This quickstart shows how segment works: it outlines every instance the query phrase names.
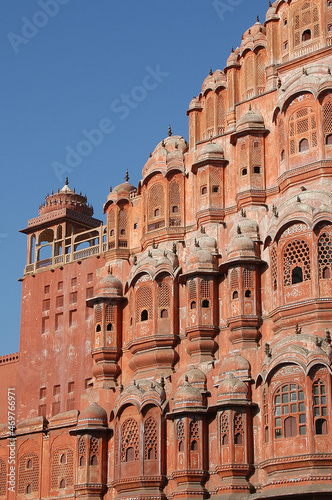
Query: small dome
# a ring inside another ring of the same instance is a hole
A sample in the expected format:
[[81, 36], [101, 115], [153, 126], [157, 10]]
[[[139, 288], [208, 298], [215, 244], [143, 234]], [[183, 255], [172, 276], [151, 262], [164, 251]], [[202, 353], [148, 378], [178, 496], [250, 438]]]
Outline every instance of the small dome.
[[242, 217], [238, 222], [238, 226], [240, 227], [241, 233], [246, 235], [253, 236], [257, 237], [258, 230], [258, 226], [257, 222], [248, 218], [244, 217]]
[[250, 364], [248, 360], [239, 354], [230, 354], [223, 360], [220, 366], [219, 371], [219, 376], [221, 377], [229, 373], [235, 373], [239, 376], [249, 377], [250, 373]]
[[243, 36], [243, 39], [244, 45], [248, 39], [252, 39], [256, 37], [258, 34], [263, 33], [264, 35], [266, 34], [266, 30], [263, 24], [261, 24], [258, 18], [257, 19], [256, 23], [247, 30], [246, 31]]
[[230, 258], [231, 257], [233, 256], [231, 254], [239, 252], [240, 253], [251, 253], [255, 251], [255, 245], [253, 241], [248, 236], [242, 235], [238, 235], [238, 236], [232, 239], [228, 247], [227, 252]]
[[174, 409], [186, 407], [203, 407], [203, 398], [200, 390], [192, 385], [187, 381], [185, 381], [184, 385], [180, 386], [177, 391], [174, 398]]
[[228, 399], [240, 399], [242, 400], [247, 398], [248, 394], [248, 389], [247, 385], [236, 377], [230, 372], [221, 383], [219, 386], [217, 394], [218, 398], [218, 401]]
[[109, 272], [108, 274], [100, 280], [97, 283], [95, 287], [95, 296], [102, 297], [122, 297], [123, 293], [123, 289], [121, 281]]
[[193, 98], [190, 103], [189, 106], [188, 110], [190, 111], [196, 109], [201, 109], [202, 107], [201, 103], [200, 102], [198, 97], [193, 97]]
[[128, 182], [124, 182], [115, 187], [112, 191], [114, 193], [119, 193], [117, 194], [124, 192], [131, 193], [129, 192], [135, 191], [137, 190], [135, 186]]
[[80, 193], [80, 194], [77, 193], [69, 187], [68, 178], [66, 178], [65, 185], [55, 193], [49, 194], [46, 196], [44, 204], [40, 205], [39, 210], [39, 215], [44, 215], [48, 213], [58, 211], [64, 209], [69, 209], [89, 216], [93, 216], [93, 207], [87, 203], [87, 198]]
[[206, 383], [207, 379], [205, 374], [198, 368], [194, 366], [190, 366], [183, 375], [179, 378], [178, 383], [178, 387], [183, 386], [187, 380], [189, 384], [200, 389], [205, 389], [206, 387]]
[[249, 129], [264, 129], [264, 120], [262, 116], [258, 113], [255, 112], [250, 109], [248, 109], [250, 110], [246, 113], [238, 120], [237, 125], [237, 131], [239, 131]]
[[235, 51], [232, 50], [232, 51], [230, 55], [227, 60], [227, 67], [232, 66], [238, 63], [238, 49]]
[[224, 151], [221, 145], [217, 144], [213, 142], [208, 142], [201, 150], [198, 155], [198, 160], [204, 159], [207, 155], [208, 156], [218, 157], [218, 159], [223, 159], [224, 157]]
[[266, 14], [266, 22], [267, 22], [271, 20], [278, 19], [278, 16], [276, 14], [276, 7], [273, 3], [269, 8]]
[[92, 402], [89, 406], [82, 411], [78, 418], [78, 427], [81, 427], [85, 425], [102, 426], [107, 426], [107, 414], [105, 410], [96, 402]]

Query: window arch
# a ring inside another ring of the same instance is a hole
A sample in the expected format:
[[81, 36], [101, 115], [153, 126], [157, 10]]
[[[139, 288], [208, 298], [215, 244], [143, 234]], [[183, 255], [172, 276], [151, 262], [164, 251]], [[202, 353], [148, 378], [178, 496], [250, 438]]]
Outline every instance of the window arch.
[[159, 316], [162, 318], [167, 318], [169, 314], [168, 313], [170, 307], [171, 295], [170, 287], [169, 286], [166, 282], [162, 281], [158, 286], [158, 308], [160, 312]]
[[264, 50], [260, 50], [257, 55], [256, 59], [256, 63], [257, 85], [257, 94], [261, 94], [265, 91], [266, 83], [266, 72], [265, 74], [266, 66], [266, 57], [265, 52]]
[[316, 118], [314, 110], [312, 107], [302, 107], [296, 111], [290, 116], [289, 123], [289, 149], [290, 155], [294, 155], [298, 153], [304, 152], [310, 149], [317, 147], [317, 131]]
[[213, 92], [209, 92], [209, 93], [206, 98], [205, 106], [206, 128], [206, 137], [209, 138], [210, 136], [214, 136], [214, 96], [215, 96]]
[[307, 281], [311, 279], [310, 258], [310, 251], [308, 243], [304, 240], [294, 240], [286, 245], [283, 255], [284, 267], [284, 286], [288, 286], [301, 281]]
[[220, 426], [221, 445], [224, 446], [229, 444], [229, 421], [228, 416], [226, 412], [221, 413]]
[[139, 460], [139, 438], [138, 425], [136, 420], [131, 418], [126, 420], [121, 427], [121, 462], [135, 461]]
[[148, 198], [148, 218], [151, 222], [156, 217], [160, 218], [164, 218], [164, 190], [163, 185], [159, 183], [152, 186], [149, 191]]
[[145, 420], [144, 425], [144, 454], [145, 460], [156, 460], [158, 457], [158, 451], [157, 453], [158, 444], [157, 423], [154, 418], [150, 416]]
[[174, 180], [170, 183], [169, 192], [169, 196], [170, 218], [170, 226], [177, 226], [181, 225], [180, 208], [180, 190], [178, 182]]
[[328, 145], [332, 144], [332, 101], [330, 96], [323, 104], [322, 108], [323, 120], [323, 131], [325, 140], [324, 141], [326, 145]]
[[185, 449], [185, 429], [183, 420], [179, 420], [177, 424], [176, 431], [177, 438], [178, 442], [178, 450], [179, 452], [183, 452]]
[[226, 110], [225, 99], [226, 93], [224, 89], [218, 91], [217, 96], [217, 132], [219, 136], [225, 132], [226, 114]]
[[319, 11], [317, 5], [315, 5], [315, 2], [310, 2], [309, 0], [305, 0], [300, 7], [295, 10], [294, 15], [293, 25], [294, 33], [294, 47], [299, 48], [303, 43], [307, 43], [311, 38], [315, 39], [319, 37]]
[[327, 279], [331, 278], [332, 266], [332, 227], [326, 226], [322, 231], [318, 239], [318, 253], [319, 275], [320, 279]]
[[148, 319], [152, 319], [153, 315], [153, 309], [152, 288], [149, 286], [142, 286], [137, 290], [136, 299], [136, 322], [145, 321]]
[[280, 386], [276, 391], [274, 397], [274, 409], [273, 407], [275, 439], [293, 437], [299, 435], [306, 435], [306, 418], [304, 398], [304, 391], [299, 385], [290, 383]]
[[244, 444], [244, 426], [243, 415], [240, 413], [235, 413], [234, 418], [234, 444], [236, 445], [240, 445]]
[[325, 382], [321, 379], [317, 379], [313, 384], [313, 403], [314, 415], [315, 435], [324, 435], [328, 433], [327, 418], [328, 413], [327, 402], [327, 394]]

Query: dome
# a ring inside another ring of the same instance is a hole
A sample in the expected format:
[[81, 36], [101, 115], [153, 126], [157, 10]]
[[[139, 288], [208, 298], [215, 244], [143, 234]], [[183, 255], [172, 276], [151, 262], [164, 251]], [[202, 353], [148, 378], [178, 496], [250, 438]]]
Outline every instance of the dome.
[[224, 151], [221, 145], [217, 144], [213, 142], [209, 142], [202, 148], [198, 155], [198, 160], [202, 160], [203, 159], [207, 156], [217, 157], [218, 159], [222, 158], [223, 160], [224, 156]]
[[219, 371], [219, 376], [221, 377], [227, 374], [232, 372], [238, 374], [236, 375], [240, 376], [248, 377], [250, 374], [250, 364], [248, 360], [239, 354], [230, 354], [223, 360], [220, 366]]
[[95, 287], [95, 296], [102, 297], [122, 297], [123, 293], [123, 289], [121, 281], [110, 273], [110, 270], [107, 275], [98, 281]]
[[113, 189], [111, 192], [121, 194], [119, 193], [125, 192], [129, 193], [133, 191], [136, 191], [136, 187], [134, 186], [130, 183], [126, 181], [126, 182], [120, 184]]
[[237, 49], [234, 51], [233, 49], [230, 55], [227, 60], [227, 67], [232, 66], [235, 64], [238, 64], [238, 54], [239, 50]]
[[243, 235], [238, 235], [238, 236], [232, 239], [227, 250], [227, 251], [230, 257], [232, 253], [238, 252], [241, 253], [251, 253], [255, 251], [255, 245], [251, 238], [247, 236]]
[[249, 129], [264, 129], [264, 120], [262, 116], [258, 113], [255, 112], [250, 108], [248, 112], [243, 115], [238, 121], [237, 124], [237, 131], [239, 131]]
[[190, 111], [196, 109], [201, 109], [202, 107], [198, 97], [193, 97], [189, 105], [188, 111]]
[[78, 418], [78, 422], [77, 426], [82, 427], [86, 425], [99, 426], [107, 426], [107, 414], [105, 410], [96, 402], [92, 402], [89, 406], [82, 411]]
[[233, 399], [240, 399], [242, 400], [247, 398], [248, 394], [248, 389], [247, 385], [232, 374], [232, 373], [228, 373], [219, 386], [217, 394], [218, 398], [218, 401], [222, 400]]
[[245, 217], [241, 217], [238, 221], [236, 225], [234, 225], [231, 232], [233, 236], [236, 234], [241, 234], [245, 236], [249, 236], [250, 238], [257, 239], [258, 237], [258, 230], [259, 228], [257, 222], [251, 219]]
[[174, 409], [186, 407], [203, 407], [203, 398], [200, 390], [192, 385], [186, 380], [184, 385], [180, 386], [177, 391], [174, 398]]
[[256, 23], [247, 30], [245, 32], [243, 35], [243, 39], [242, 41], [244, 45], [246, 44], [247, 40], [252, 40], [258, 35], [262, 33], [265, 35], [266, 34], [266, 30], [263, 24], [261, 23], [260, 22], [258, 16], [257, 19]]
[[69, 187], [68, 178], [66, 178], [65, 185], [55, 193], [48, 194], [45, 199], [45, 203], [39, 207], [39, 215], [44, 215], [51, 212], [58, 211], [64, 209], [69, 209], [89, 216], [93, 216], [93, 207], [87, 203], [87, 198], [80, 193], [80, 194], [77, 193]]
[[277, 10], [275, 5], [273, 3], [269, 8], [266, 14], [266, 22], [270, 21], [271, 20], [278, 19], [278, 16], [276, 14], [276, 10]]
[[206, 383], [207, 379], [205, 374], [198, 368], [194, 366], [190, 366], [183, 375], [179, 378], [178, 383], [178, 387], [183, 386], [187, 380], [189, 384], [197, 388], [201, 389], [205, 389], [206, 387]]

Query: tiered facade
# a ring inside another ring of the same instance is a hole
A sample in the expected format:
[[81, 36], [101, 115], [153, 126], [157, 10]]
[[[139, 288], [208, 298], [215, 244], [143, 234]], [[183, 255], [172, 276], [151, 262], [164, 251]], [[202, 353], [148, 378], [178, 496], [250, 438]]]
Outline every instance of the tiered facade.
[[[126, 181], [110, 191], [104, 209], [106, 224], [95, 218], [85, 196], [76, 193], [68, 185], [46, 197], [37, 218], [31, 219], [23, 231], [28, 237], [28, 259], [22, 280], [21, 352], [1, 358], [0, 498], [68, 498], [118, 500], [242, 499], [332, 498], [332, 381], [331, 377], [332, 249], [332, 2], [328, 0], [277, 0], [269, 8], [264, 26], [258, 21], [244, 33], [240, 46], [232, 51], [224, 70], [210, 71], [198, 96], [189, 105], [189, 143], [181, 136], [169, 134], [151, 153], [137, 188]], [[7, 387], [15, 393], [14, 488], [9, 488], [10, 433], [7, 411]]]

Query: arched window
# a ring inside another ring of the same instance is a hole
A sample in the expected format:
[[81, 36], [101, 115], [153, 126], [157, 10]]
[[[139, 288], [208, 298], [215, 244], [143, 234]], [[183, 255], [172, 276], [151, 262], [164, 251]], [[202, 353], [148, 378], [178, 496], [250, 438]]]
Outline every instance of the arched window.
[[[310, 253], [309, 246], [307, 242], [303, 240], [295, 240], [287, 244], [284, 250], [283, 261], [284, 259], [284, 286], [289, 286], [289, 285], [303, 281], [311, 280], [310, 259]], [[301, 281], [295, 281], [300, 279]]]
[[185, 431], [184, 424], [183, 420], [179, 420], [177, 424], [176, 431], [177, 438], [178, 442], [178, 448], [179, 452], [184, 452], [185, 448]]
[[32, 461], [30, 458], [27, 462], [26, 468], [28, 469], [32, 469], [33, 465], [32, 466]]
[[90, 460], [90, 465], [93, 466], [97, 466], [98, 464], [98, 459], [96, 455], [92, 455], [92, 456]]
[[148, 312], [146, 309], [142, 311], [141, 314], [141, 321], [147, 321], [148, 319]]
[[308, 150], [309, 148], [309, 143], [308, 139], [304, 138], [299, 142], [299, 152], [304, 152]]
[[153, 319], [153, 311], [152, 286], [140, 286], [137, 291], [136, 298], [136, 322], [145, 321], [148, 319]]
[[311, 39], [311, 30], [309, 29], [307, 29], [303, 31], [302, 36], [302, 42], [307, 41]]
[[126, 451], [126, 460], [124, 461], [129, 462], [134, 461], [135, 454], [134, 453], [134, 448], [132, 447], [128, 447]]
[[139, 459], [139, 438], [138, 425], [136, 420], [130, 418], [123, 423], [121, 427], [121, 462], [135, 461]]
[[238, 291], [234, 291], [232, 295], [233, 300], [234, 299], [238, 299]]
[[193, 440], [191, 443], [191, 450], [194, 451], [198, 451], [198, 444], [196, 440]]
[[294, 34], [294, 47], [298, 49], [301, 45], [301, 43], [308, 42], [312, 38], [314, 39], [319, 38], [320, 33], [319, 12], [318, 6], [315, 2], [311, 2], [308, 0], [304, 0], [300, 6], [294, 12], [293, 24]]
[[83, 456], [81, 456], [79, 460], [79, 466], [82, 467], [85, 465], [85, 457]]
[[196, 301], [192, 301], [190, 305], [191, 310], [192, 309], [196, 309]]
[[292, 269], [292, 284], [300, 283], [303, 282], [303, 272], [301, 267], [297, 266], [296, 267]]
[[318, 240], [318, 252], [319, 274], [320, 279], [328, 279], [331, 277], [332, 263], [332, 234], [330, 231], [332, 227], [327, 226], [321, 233]]
[[327, 434], [328, 431], [327, 426], [327, 417], [328, 413], [327, 404], [326, 386], [323, 380], [319, 379], [313, 383], [313, 403], [315, 426], [315, 434]]
[[236, 413], [234, 417], [234, 444], [237, 445], [241, 445], [243, 444], [244, 432], [244, 426], [243, 417], [241, 413]]
[[214, 136], [214, 93], [210, 92], [209, 93], [206, 98], [205, 107], [206, 131], [206, 138], [208, 138]]
[[229, 443], [229, 422], [227, 413], [223, 412], [221, 415], [220, 423], [220, 427], [221, 441], [222, 446], [228, 445]]
[[245, 293], [245, 297], [247, 298], [251, 298], [252, 295], [250, 290], [246, 290]]
[[[151, 221], [157, 218], [164, 218], [164, 203], [165, 205], [164, 197], [164, 189], [162, 184], [154, 184], [149, 191], [148, 196], [148, 220]], [[155, 225], [152, 225], [151, 228], [155, 229]]]
[[61, 464], [65, 464], [66, 462], [66, 454], [61, 454], [60, 458], [60, 462]]
[[61, 479], [60, 481], [59, 488], [61, 489], [65, 488], [65, 479]]
[[247, 168], [243, 168], [241, 172], [242, 177], [243, 176], [246, 176], [248, 172]]
[[108, 323], [107, 326], [107, 331], [112, 331], [113, 327], [111, 323]]
[[179, 214], [180, 210], [180, 190], [178, 182], [177, 183], [174, 179], [170, 184], [169, 191], [169, 195], [170, 217], [170, 226], [176, 226], [181, 225], [181, 219], [178, 214]]
[[168, 313], [167, 309], [162, 309], [160, 315], [160, 317], [164, 319], [167, 318], [168, 318]]
[[202, 301], [202, 308], [209, 308], [210, 305], [209, 300], [206, 299]]
[[202, 195], [206, 195], [207, 193], [207, 186], [203, 186], [201, 189], [201, 193]]
[[158, 441], [157, 422], [154, 418], [150, 416], [145, 420], [144, 425], [144, 455], [146, 460], [156, 460], [158, 457], [158, 450], [157, 452], [158, 445]]
[[160, 314], [159, 312], [161, 318], [168, 318], [169, 314], [168, 312], [171, 304], [171, 292], [170, 287], [165, 280], [162, 280], [158, 285], [157, 293], [158, 301], [158, 308], [160, 312]]
[[306, 434], [306, 418], [304, 398], [304, 392], [299, 385], [289, 383], [278, 388], [274, 397], [274, 410], [273, 412], [274, 418], [275, 438], [292, 437]]
[[310, 149], [317, 147], [317, 133], [316, 118], [314, 110], [312, 107], [303, 107], [294, 112], [290, 117], [289, 122], [289, 149], [290, 155], [293, 155], [304, 152]]
[[99, 323], [96, 327], [96, 332], [100, 332], [101, 330], [101, 326]]
[[26, 492], [27, 494], [32, 493], [32, 488], [31, 484], [28, 484], [26, 488]]

